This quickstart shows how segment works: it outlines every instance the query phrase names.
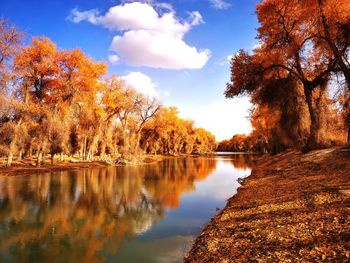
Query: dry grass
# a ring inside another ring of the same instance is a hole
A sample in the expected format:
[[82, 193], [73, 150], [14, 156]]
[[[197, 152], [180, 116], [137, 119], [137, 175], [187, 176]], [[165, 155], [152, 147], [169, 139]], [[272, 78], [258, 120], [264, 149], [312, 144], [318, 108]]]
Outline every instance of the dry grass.
[[6, 162], [6, 158], [0, 158], [0, 176], [4, 175], [9, 176], [22, 174], [29, 173], [36, 171], [40, 171], [45, 172], [56, 170], [66, 170], [83, 168], [94, 167], [103, 167], [109, 165], [108, 163], [100, 161], [86, 162], [76, 160], [73, 158], [67, 158], [63, 161], [55, 161], [52, 166], [49, 158], [41, 166], [37, 167], [35, 164], [36, 159], [28, 158], [24, 160], [14, 161], [10, 168], [5, 166]]
[[51, 161], [49, 157], [45, 161], [41, 166], [37, 167], [36, 164], [36, 159], [32, 158], [27, 158], [23, 160], [16, 160], [12, 163], [11, 167], [6, 167], [6, 158], [0, 158], [0, 176], [8, 176], [17, 175], [39, 171], [46, 172], [56, 170], [67, 170], [85, 168], [90, 168], [103, 167], [111, 165], [117, 166], [122, 165], [139, 165], [149, 163], [157, 162], [163, 159], [164, 157], [160, 155], [155, 156], [153, 155], [142, 155], [134, 158], [133, 160], [122, 162], [120, 164], [110, 161], [95, 160], [93, 161], [84, 161], [78, 158], [70, 157], [65, 156], [63, 161], [61, 161], [56, 158], [53, 165], [51, 165]]
[[227, 205], [205, 228], [202, 233], [196, 240], [184, 262], [316, 262], [320, 261], [337, 262], [350, 262], [350, 152], [337, 148], [316, 151], [303, 155], [296, 152], [290, 152], [270, 157], [262, 157], [250, 176], [239, 190], [237, 195], [230, 199]]

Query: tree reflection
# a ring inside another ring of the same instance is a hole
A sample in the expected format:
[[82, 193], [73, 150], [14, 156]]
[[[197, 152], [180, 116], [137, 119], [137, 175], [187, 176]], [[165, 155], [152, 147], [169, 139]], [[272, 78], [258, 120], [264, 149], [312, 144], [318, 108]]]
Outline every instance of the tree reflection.
[[125, 167], [109, 167], [101, 169], [88, 169], [24, 176], [0, 178], [0, 261], [23, 262], [104, 262], [104, 256], [101, 251], [106, 251], [111, 254], [115, 254], [124, 240], [132, 238], [143, 233], [164, 216], [165, 209], [178, 207], [182, 193], [194, 191], [196, 180], [204, 179], [216, 169], [216, 161], [203, 158], [182, 158], [171, 160], [166, 160], [160, 163], [143, 166]]
[[254, 155], [248, 154], [236, 154], [227, 156], [226, 155], [225, 162], [230, 163], [237, 169], [245, 170], [250, 169], [253, 167], [254, 163], [255, 160]]

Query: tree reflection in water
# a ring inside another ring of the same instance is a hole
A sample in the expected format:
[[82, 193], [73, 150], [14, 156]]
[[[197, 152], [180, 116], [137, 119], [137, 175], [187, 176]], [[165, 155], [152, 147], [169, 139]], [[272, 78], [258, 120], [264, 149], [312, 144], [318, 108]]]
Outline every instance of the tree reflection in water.
[[255, 158], [255, 156], [254, 155], [246, 154], [238, 154], [234, 155], [231, 155], [228, 161], [229, 162], [237, 169], [245, 170], [249, 169], [253, 166]]
[[124, 240], [132, 238], [148, 230], [156, 222], [162, 219], [166, 209], [173, 209], [179, 206], [181, 195], [186, 192], [191, 192], [195, 190], [195, 181], [204, 179], [216, 169], [216, 160], [204, 158], [178, 158], [144, 166], [122, 167], [110, 167], [99, 169], [87, 169], [21, 176], [5, 177], [0, 177], [0, 261], [13, 262], [103, 262], [104, 258], [100, 253], [101, 249], [110, 254], [115, 254]]

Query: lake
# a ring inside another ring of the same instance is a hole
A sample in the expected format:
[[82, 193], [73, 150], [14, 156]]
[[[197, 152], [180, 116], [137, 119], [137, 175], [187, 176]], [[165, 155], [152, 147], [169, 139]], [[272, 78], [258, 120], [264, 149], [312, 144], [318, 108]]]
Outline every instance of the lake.
[[214, 215], [225, 206], [227, 199], [235, 194], [239, 185], [237, 179], [250, 175], [251, 155], [230, 155], [226, 154], [207, 157], [185, 157], [170, 159], [147, 165], [59, 171], [48, 173], [36, 173], [4, 177], [0, 177], [0, 262], [82, 262], [181, 262], [183, 257], [189, 250], [194, 239]]

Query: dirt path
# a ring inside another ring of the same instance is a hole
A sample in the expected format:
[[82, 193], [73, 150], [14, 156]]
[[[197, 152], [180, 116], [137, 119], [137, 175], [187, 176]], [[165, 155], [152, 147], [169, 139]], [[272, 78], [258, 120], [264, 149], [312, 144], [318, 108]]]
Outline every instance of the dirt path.
[[236, 195], [229, 200], [227, 205], [205, 228], [202, 233], [196, 240], [190, 252], [185, 258], [185, 262], [315, 262], [323, 261], [330, 262], [350, 262], [350, 152], [338, 148], [311, 152], [303, 155], [295, 152], [286, 153], [272, 157], [265, 157], [259, 160], [251, 175], [244, 183]]

